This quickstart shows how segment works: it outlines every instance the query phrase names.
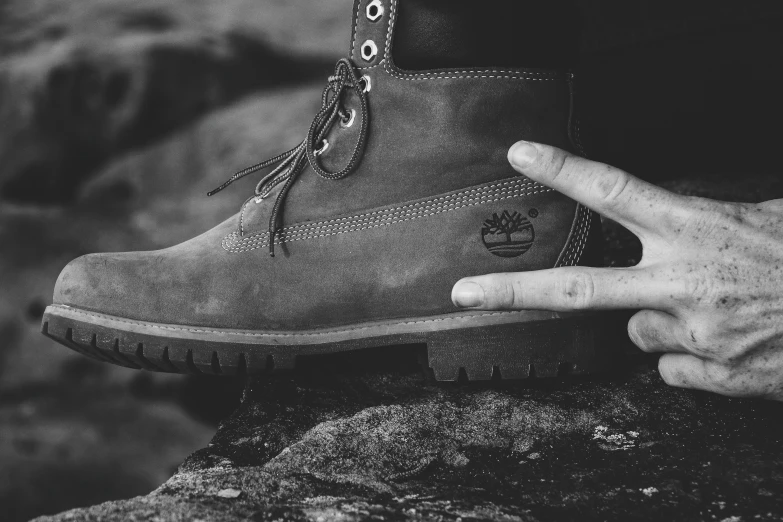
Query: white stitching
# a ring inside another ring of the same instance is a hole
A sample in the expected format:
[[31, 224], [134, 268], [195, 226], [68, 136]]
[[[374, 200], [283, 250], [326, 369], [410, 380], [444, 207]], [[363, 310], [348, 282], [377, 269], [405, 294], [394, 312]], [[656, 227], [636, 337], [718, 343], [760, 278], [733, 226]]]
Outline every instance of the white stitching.
[[[282, 232], [290, 237], [311, 231], [315, 231], [324, 228], [330, 228], [334, 226], [358, 224], [374, 220], [373, 216], [378, 216], [377, 221], [409, 215], [421, 215], [430, 210], [438, 210], [448, 207], [456, 207], [460, 203], [470, 203], [475, 193], [480, 192], [476, 201], [480, 203], [504, 191], [497, 186], [489, 187], [483, 191], [473, 191], [469, 194], [461, 194], [455, 195], [450, 198], [441, 198], [418, 203], [375, 212], [314, 223], [302, 224], [284, 228]], [[514, 188], [512, 193], [508, 193], [506, 197], [513, 197], [526, 194], [521, 191], [526, 187], [533, 188], [535, 184], [526, 184], [526, 185]], [[431, 205], [434, 201], [444, 200], [443, 202]], [[248, 239], [262, 234], [258, 233], [246, 238]], [[401, 213], [405, 209], [413, 209]], [[543, 191], [531, 192], [538, 193]]]
[[396, 0], [390, 0], [390, 8], [389, 21], [387, 26], [387, 30], [386, 41], [384, 52], [384, 59], [389, 58], [390, 54], [390, 47], [392, 34], [393, 30], [396, 20]]
[[580, 205], [579, 216], [579, 223], [576, 235], [569, 248], [569, 252], [564, 261], [565, 266], [573, 266], [577, 264], [577, 256], [581, 253], [581, 249], [586, 240], [587, 233], [587, 223], [590, 218], [590, 214], [586, 210], [586, 208]]
[[563, 256], [557, 266], [571, 266], [571, 258], [574, 246], [580, 236], [583, 221], [582, 218], [582, 211], [581, 206], [577, 206], [576, 223], [573, 232]]
[[[107, 318], [116, 322], [165, 330], [180, 331], [184, 331], [196, 333], [204, 333], [229, 334], [250, 337], [313, 337], [352, 332], [376, 328], [377, 325], [314, 333], [263, 333], [243, 332], [239, 331], [235, 332], [226, 332], [226, 330], [212, 330], [159, 325], [159, 324], [141, 322], [118, 318], [102, 314], [91, 313], [69, 307], [65, 307], [69, 312], [99, 318]], [[443, 318], [395, 323], [390, 326], [405, 326], [419, 324], [441, 322], [453, 319], [455, 317], [445, 317]], [[519, 314], [519, 311], [509, 311], [505, 312], [496, 312], [456, 316], [459, 318], [485, 317], [502, 315]]]
[[586, 247], [587, 242], [589, 238], [589, 234], [592, 223], [593, 215], [592, 211], [586, 207], [584, 207], [586, 216], [585, 219], [584, 231], [579, 244], [578, 249], [573, 262], [576, 266], [581, 260], [583, 254]]
[[359, 67], [358, 69], [363, 71], [373, 69], [377, 67], [382, 66], [386, 61], [386, 59], [384, 57], [378, 64], [371, 66]]
[[388, 64], [384, 68], [389, 75], [398, 79], [407, 81], [428, 80], [453, 79], [503, 79], [514, 80], [543, 81], [554, 80], [557, 78], [535, 78], [524, 76], [496, 75], [488, 74], [481, 74], [457, 76], [446, 76], [428, 77], [416, 78], [400, 75], [389, 69]]
[[442, 72], [422, 73], [404, 73], [405, 76], [436, 76], [450, 74], [470, 74], [484, 72], [492, 72], [500, 74], [513, 74], [511, 75], [521, 74], [542, 76], [548, 79], [554, 79], [562, 77], [564, 76], [558, 72], [540, 71], [527, 71], [513, 70], [491, 69], [486, 69], [484, 70], [450, 70]]
[[[477, 194], [486, 193], [492, 191], [497, 192], [506, 187], [516, 185], [515, 190], [528, 187], [547, 188], [538, 183], [528, 179], [514, 178], [509, 181], [496, 182], [482, 187], [473, 188], [454, 194], [436, 197], [422, 201], [411, 203], [388, 209], [374, 211], [361, 214], [312, 223], [295, 224], [284, 228], [282, 232], [292, 231], [300, 229], [312, 229], [321, 227], [315, 225], [324, 225], [341, 222], [353, 222], [358, 221], [362, 218], [384, 214], [388, 214], [407, 209], [418, 207], [424, 207], [441, 202], [453, 201], [458, 202], [462, 200], [468, 199]], [[429, 210], [427, 207], [421, 210], [424, 211]]]
[[[488, 199], [502, 192], [503, 191], [496, 190], [490, 193], [481, 195], [478, 199], [472, 201], [471, 197], [461, 197], [449, 202], [429, 207], [425, 207], [413, 210], [408, 210], [402, 213], [389, 212], [384, 215], [380, 215], [376, 221], [383, 222], [393, 218], [411, 216], [408, 220], [428, 215], [426, 211], [433, 210], [437, 213], [458, 209], [468, 205], [497, 201], [498, 199]], [[366, 223], [372, 222], [373, 218], [364, 218], [360, 219], [351, 219], [345, 222], [339, 224], [323, 226], [316, 226], [301, 228], [297, 230], [293, 230], [289, 237], [297, 237], [310, 232], [314, 232], [321, 229], [338, 227], [342, 225], [348, 225], [348, 228], [357, 226]], [[500, 199], [503, 199], [545, 192], [546, 190], [524, 192], [519, 187], [510, 192]]]
[[569, 243], [568, 248], [562, 259], [557, 265], [558, 267], [567, 266], [575, 266], [580, 260], [589, 235], [589, 231], [592, 220], [592, 211], [583, 205], [579, 205], [578, 218], [577, 216], [578, 223], [575, 234]]
[[575, 138], [576, 144], [578, 151], [582, 156], [587, 157], [587, 155], [581, 141], [581, 122], [579, 118], [576, 118], [575, 125]]
[[361, 0], [357, 2], [357, 11], [355, 20], [354, 25], [351, 43], [351, 49], [350, 53], [352, 59], [355, 51], [355, 44], [356, 38], [358, 31], [358, 27], [360, 18], [361, 6]]
[[[517, 197], [549, 192], [553, 190], [528, 180], [517, 180], [510, 182], [497, 183], [478, 189], [473, 189], [466, 193], [453, 194], [394, 208], [309, 224], [294, 225], [281, 230], [275, 244], [325, 237], [375, 228], [413, 220], [476, 205], [494, 202]], [[264, 233], [257, 233], [241, 239], [235, 231], [223, 238], [221, 244], [224, 249], [232, 253], [240, 253], [254, 250], [268, 245], [268, 236]], [[506, 191], [504, 187], [517, 183], [511, 191]], [[536, 188], [540, 190], [530, 190]]]
[[[278, 241], [276, 238], [276, 244], [280, 244], [332, 236], [352, 232], [371, 229], [430, 216], [467, 207], [485, 203], [490, 203], [515, 197], [532, 195], [542, 193], [551, 192], [551, 189], [527, 192], [522, 193], [518, 192], [511, 193], [494, 199], [483, 199], [448, 208], [440, 207], [435, 211], [430, 213], [420, 213], [407, 218], [383, 221], [376, 224], [364, 226], [350, 225], [345, 228], [319, 234], [298, 234], [290, 236], [284, 235]], [[244, 246], [236, 248], [237, 233], [233, 233], [225, 237], [222, 243], [223, 248], [232, 253], [240, 253], [254, 250], [268, 245], [268, 239], [264, 237], [255, 239], [245, 238], [239, 242]]]
[[[425, 217], [429, 217], [441, 213], [479, 204], [496, 202], [514, 197], [532, 195], [541, 193], [550, 192], [550, 190], [521, 193], [516, 193], [501, 197], [489, 200], [480, 200], [451, 208], [441, 209], [437, 211], [425, 214], [420, 214], [407, 218], [381, 222], [373, 225], [361, 226], [353, 225], [346, 228], [319, 234], [307, 234], [292, 236], [286, 236], [278, 240], [276, 238], [276, 244], [282, 244], [311, 239], [314, 239], [381, 227]], [[237, 242], [231, 242], [237, 238], [236, 232], [225, 237], [221, 244], [224, 249], [232, 253], [240, 253], [254, 250], [268, 245], [268, 240], [264, 238], [251, 240], [244, 239], [239, 241], [243, 246], [239, 248], [236, 247]]]
[[247, 207], [251, 200], [255, 199], [255, 196], [248, 198], [243, 204], [241, 209], [240, 216], [239, 228], [240, 234], [244, 234], [244, 218]]

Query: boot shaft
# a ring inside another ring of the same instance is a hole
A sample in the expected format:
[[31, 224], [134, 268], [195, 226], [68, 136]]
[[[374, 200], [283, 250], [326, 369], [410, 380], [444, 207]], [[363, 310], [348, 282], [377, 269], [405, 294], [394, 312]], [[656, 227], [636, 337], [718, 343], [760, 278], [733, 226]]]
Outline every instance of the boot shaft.
[[[498, 68], [448, 69], [410, 72], [396, 67], [392, 55], [399, 0], [357, 0], [354, 4], [349, 57], [365, 81], [368, 106], [368, 125], [366, 145], [356, 172], [338, 182], [321, 179], [308, 170], [295, 185], [286, 199], [283, 224], [325, 219], [329, 217], [436, 195], [518, 175], [508, 164], [506, 157], [510, 144], [522, 139], [546, 143], [576, 152], [570, 136], [571, 115], [571, 74], [567, 71]], [[334, 125], [325, 137], [328, 147], [318, 158], [326, 171], [338, 171], [348, 163], [360, 138], [360, 104], [355, 92], [348, 90], [343, 94], [345, 109], [356, 116], [351, 125]], [[248, 208], [247, 222], [254, 222], [253, 213], [266, 210]]]

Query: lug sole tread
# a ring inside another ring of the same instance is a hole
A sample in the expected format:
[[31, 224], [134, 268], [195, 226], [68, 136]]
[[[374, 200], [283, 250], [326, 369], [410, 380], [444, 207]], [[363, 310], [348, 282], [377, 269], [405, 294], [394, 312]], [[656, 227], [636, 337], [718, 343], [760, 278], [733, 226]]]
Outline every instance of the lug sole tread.
[[422, 361], [425, 371], [439, 381], [476, 381], [511, 380], [585, 374], [607, 369], [611, 363], [611, 355], [602, 351], [603, 346], [611, 343], [601, 342], [601, 325], [593, 319], [564, 319], [537, 323], [507, 324], [414, 334], [400, 334], [316, 345], [301, 345], [273, 346], [172, 339], [114, 329], [46, 312], [42, 324], [42, 334], [91, 359], [131, 368], [151, 371], [200, 375], [257, 375], [288, 372], [297, 368], [299, 356], [332, 354], [385, 346], [427, 344], [427, 352]]

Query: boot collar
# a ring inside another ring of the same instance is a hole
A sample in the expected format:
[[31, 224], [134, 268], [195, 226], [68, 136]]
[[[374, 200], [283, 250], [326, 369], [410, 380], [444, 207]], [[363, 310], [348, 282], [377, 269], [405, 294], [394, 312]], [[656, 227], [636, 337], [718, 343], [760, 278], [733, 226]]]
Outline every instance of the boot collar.
[[392, 77], [409, 80], [467, 79], [476, 78], [513, 78], [544, 81], [549, 80], [565, 79], [569, 73], [568, 71], [545, 70], [523, 68], [503, 69], [490, 67], [484, 68], [456, 69], [442, 69], [426, 71], [407, 71], [397, 68], [393, 62], [392, 49], [399, 6], [399, 0], [355, 0], [353, 12], [352, 34], [349, 55], [352, 61], [360, 71], [364, 71], [381, 68]]

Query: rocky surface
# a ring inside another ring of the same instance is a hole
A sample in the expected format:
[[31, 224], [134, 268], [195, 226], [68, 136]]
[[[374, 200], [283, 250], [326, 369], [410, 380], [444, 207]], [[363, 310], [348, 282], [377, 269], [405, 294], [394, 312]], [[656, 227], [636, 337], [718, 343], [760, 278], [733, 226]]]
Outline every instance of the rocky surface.
[[400, 351], [378, 355], [378, 365], [396, 363], [394, 371], [325, 377], [321, 371], [296, 377], [255, 379], [247, 389], [242, 406], [223, 423], [209, 446], [188, 458], [176, 475], [148, 496], [64, 513], [44, 520], [585, 520], [780, 520], [783, 516], [782, 405], [723, 398], [665, 387], [655, 372], [642, 365], [610, 377], [501, 385], [437, 385], [428, 383], [412, 369], [400, 368]]

